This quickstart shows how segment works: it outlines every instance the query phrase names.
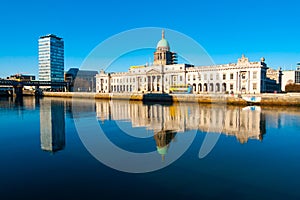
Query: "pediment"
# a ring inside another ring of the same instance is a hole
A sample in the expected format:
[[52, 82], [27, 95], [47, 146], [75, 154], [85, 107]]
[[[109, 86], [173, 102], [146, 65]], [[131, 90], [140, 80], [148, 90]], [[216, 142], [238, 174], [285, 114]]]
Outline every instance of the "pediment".
[[241, 58], [238, 59], [238, 65], [242, 65], [249, 64], [249, 59], [248, 58], [244, 56], [244, 53]]
[[147, 70], [146, 74], [160, 74], [160, 71], [152, 69], [148, 71]]

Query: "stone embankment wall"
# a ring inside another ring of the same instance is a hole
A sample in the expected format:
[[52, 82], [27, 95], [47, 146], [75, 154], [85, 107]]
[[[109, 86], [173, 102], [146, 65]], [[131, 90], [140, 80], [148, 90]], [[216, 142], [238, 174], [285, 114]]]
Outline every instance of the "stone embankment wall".
[[[173, 101], [173, 102], [200, 103], [215, 103], [235, 105], [247, 105], [247, 102], [238, 96], [236, 95], [212, 94], [170, 94], [172, 95], [164, 94], [136, 94], [124, 93], [120, 94], [96, 93], [84, 93], [60, 92], [44, 92], [43, 96], [50, 97], [77, 98], [101, 99], [105, 99], [112, 100], [110, 99], [123, 100], [146, 101], [168, 102]], [[283, 106], [300, 106], [300, 93], [289, 93], [287, 94], [265, 94], [255, 95], [261, 97], [261, 101], [258, 105]]]

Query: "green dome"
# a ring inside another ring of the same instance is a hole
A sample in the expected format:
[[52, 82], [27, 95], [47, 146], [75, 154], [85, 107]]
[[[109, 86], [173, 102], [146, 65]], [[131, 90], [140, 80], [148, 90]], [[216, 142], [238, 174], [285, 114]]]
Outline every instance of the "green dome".
[[170, 47], [168, 41], [166, 39], [162, 38], [157, 44], [157, 48], [161, 47], [165, 47], [169, 49]]
[[169, 51], [170, 49], [169, 43], [168, 42], [165, 38], [164, 30], [162, 30], [162, 38], [157, 44], [157, 50], [159, 48]]
[[166, 146], [162, 147], [157, 147], [157, 152], [162, 155], [165, 155], [167, 153], [168, 147]]

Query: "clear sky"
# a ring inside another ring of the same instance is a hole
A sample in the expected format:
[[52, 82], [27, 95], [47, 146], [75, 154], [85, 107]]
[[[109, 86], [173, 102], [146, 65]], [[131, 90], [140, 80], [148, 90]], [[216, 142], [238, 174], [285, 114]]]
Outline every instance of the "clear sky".
[[[112, 36], [126, 30], [144, 27], [162, 27], [178, 31], [191, 37], [203, 46], [217, 64], [223, 64], [236, 61], [243, 53], [252, 61], [257, 61], [262, 57], [266, 57], [266, 63], [271, 67], [276, 69], [280, 66], [286, 69], [295, 68], [297, 62], [300, 62], [300, 1], [296, 0], [275, 1], [263, 0], [187, 0], [183, 1], [167, 0], [136, 1], [126, 0], [92, 1], [94, 0], [76, 1], [50, 0], [36, 1], [31, 0], [23, 1], [8, 0], [0, 2], [0, 77], [5, 77], [17, 73], [21, 73], [38, 75], [38, 40], [39, 36], [52, 33], [64, 38], [65, 44], [65, 70], [74, 67], [80, 67], [85, 58], [99, 43]], [[124, 64], [124, 68], [119, 71], [125, 71], [128, 66]]]

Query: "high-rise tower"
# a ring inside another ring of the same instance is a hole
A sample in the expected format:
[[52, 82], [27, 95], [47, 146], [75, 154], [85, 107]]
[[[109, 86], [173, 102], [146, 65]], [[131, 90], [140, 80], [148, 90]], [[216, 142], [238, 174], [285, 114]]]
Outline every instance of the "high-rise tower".
[[64, 81], [64, 43], [63, 39], [56, 36], [57, 35], [50, 34], [45, 36], [41, 36], [39, 39], [39, 80], [42, 81], [51, 81], [53, 82]]

